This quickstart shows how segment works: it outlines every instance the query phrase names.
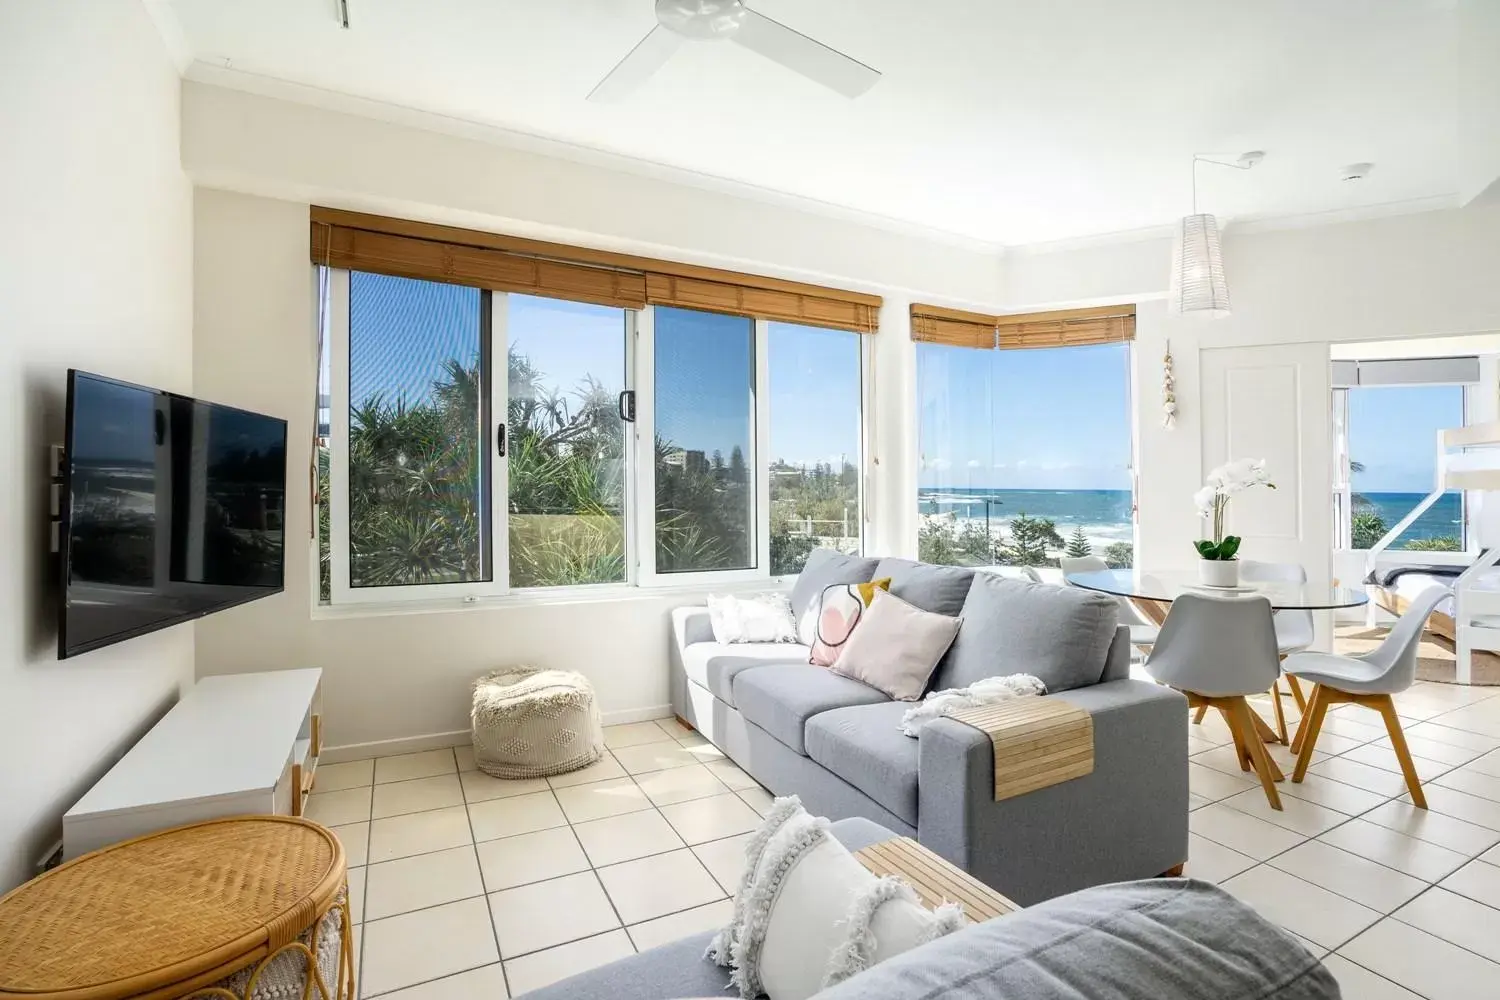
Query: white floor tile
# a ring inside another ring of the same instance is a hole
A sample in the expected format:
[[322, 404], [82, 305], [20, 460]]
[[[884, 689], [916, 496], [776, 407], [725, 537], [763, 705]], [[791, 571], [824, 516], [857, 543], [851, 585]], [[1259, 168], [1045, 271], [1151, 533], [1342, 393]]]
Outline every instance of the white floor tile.
[[1190, 756], [1210, 750], [1222, 745], [1219, 741], [1205, 738], [1197, 732], [1190, 732], [1188, 739], [1188, 752]]
[[601, 758], [593, 764], [564, 774], [552, 776], [545, 780], [554, 788], [562, 788], [582, 784], [625, 777], [626, 773], [610, 751], [605, 751]]
[[548, 790], [531, 794], [469, 803], [468, 811], [476, 842], [502, 838], [565, 825], [567, 820], [552, 791]]
[[629, 925], [715, 901], [726, 894], [691, 851], [685, 850], [644, 858], [598, 869], [597, 873], [623, 922]]
[[432, 777], [380, 784], [373, 788], [372, 818], [378, 819], [398, 815], [454, 806], [463, 804], [463, 795], [457, 774], [446, 774]]
[[348, 869], [347, 876], [347, 889], [349, 904], [349, 913], [351, 922], [357, 924], [365, 920], [365, 906], [367, 879], [367, 869], [362, 867]]
[[635, 775], [679, 767], [684, 767], [698, 763], [703, 754], [699, 748], [685, 747], [675, 741], [646, 744], [618, 749], [614, 753], [617, 760], [628, 773]]
[[361, 995], [367, 997], [491, 964], [498, 960], [494, 936], [483, 898], [475, 898], [364, 923], [362, 944], [367, 945], [362, 961]]
[[1358, 815], [1390, 800], [1391, 796], [1386, 796], [1335, 781], [1318, 774], [1308, 773], [1302, 782], [1285, 781], [1277, 785], [1280, 794], [1314, 803], [1347, 815]]
[[1345, 1000], [1423, 1000], [1418, 995], [1334, 953], [1324, 958], [1323, 962], [1338, 982]]
[[1409, 802], [1397, 799], [1368, 812], [1362, 818], [1423, 840], [1429, 841], [1471, 857], [1481, 853], [1500, 840], [1500, 833], [1451, 816], [1432, 808], [1426, 810], [1418, 809]]
[[683, 848], [685, 844], [662, 815], [653, 809], [610, 817], [576, 825], [574, 829], [589, 859], [596, 868]]
[[1433, 721], [1445, 726], [1470, 732], [1479, 735], [1500, 738], [1500, 710], [1494, 707], [1494, 699], [1461, 708], [1437, 717]]
[[1499, 844], [1480, 855], [1480, 859], [1492, 864], [1500, 865], [1500, 844]]
[[1186, 876], [1214, 883], [1220, 883], [1241, 872], [1255, 866], [1258, 862], [1252, 858], [1200, 836], [1189, 833], [1188, 857], [1184, 872]]
[[366, 786], [326, 792], [314, 792], [308, 796], [304, 814], [306, 818], [327, 826], [346, 825], [369, 820], [372, 788]]
[[405, 815], [373, 821], [370, 830], [369, 861], [374, 863], [466, 845], [473, 842], [466, 810], [461, 806]]
[[1425, 890], [1428, 884], [1422, 880], [1314, 839], [1276, 857], [1267, 863], [1276, 868], [1385, 914], [1390, 913]]
[[472, 770], [459, 774], [464, 800], [470, 803], [480, 802], [550, 791], [551, 786], [545, 778], [514, 779], [498, 778], [477, 770]]
[[761, 816], [742, 799], [733, 793], [662, 806], [661, 812], [689, 845], [715, 840], [756, 829], [760, 825]]
[[565, 826], [480, 843], [475, 846], [486, 890], [492, 892], [588, 870], [590, 865], [572, 829]]
[[674, 739], [680, 739], [690, 736], [695, 735], [695, 731], [690, 727], [685, 725], [676, 718], [671, 718], [654, 720], [654, 724], [670, 737]]
[[1217, 803], [1189, 813], [1189, 827], [1192, 832], [1258, 860], [1264, 860], [1291, 848], [1305, 840], [1304, 836]]
[[1388, 735], [1384, 725], [1378, 722], [1371, 724], [1352, 717], [1346, 717], [1340, 712], [1330, 712], [1325, 716], [1325, 720], [1320, 730], [1320, 734], [1332, 734], [1351, 739], [1359, 743], [1364, 743], [1379, 739]]
[[1483, 753], [1500, 748], [1500, 738], [1482, 735], [1444, 725], [1440, 722], [1423, 722], [1406, 731], [1408, 741], [1415, 739], [1437, 742], [1456, 747]]
[[727, 759], [709, 761], [706, 766], [718, 779], [731, 789], [737, 790], [759, 788], [758, 783], [748, 774], [731, 761]]
[[457, 772], [456, 761], [452, 748], [443, 748], [424, 752], [378, 758], [375, 763], [374, 782], [379, 783], [406, 780]]
[[1334, 780], [1386, 796], [1396, 796], [1405, 791], [1405, 783], [1401, 775], [1345, 757], [1331, 757], [1310, 766], [1308, 771]]
[[1239, 793], [1249, 788], [1258, 787], [1257, 781], [1237, 770], [1232, 773], [1198, 763], [1195, 757], [1188, 765], [1190, 791], [1211, 801], [1216, 801]]
[[499, 962], [387, 994], [385, 1000], [506, 1000], [508, 995], [502, 965]]
[[737, 790], [736, 794], [760, 816], [764, 817], [770, 810], [774, 802], [774, 797], [765, 789], [757, 787], [751, 789]]
[[483, 895], [485, 890], [474, 850], [470, 845], [457, 848], [381, 863], [369, 867], [365, 918], [373, 920], [458, 900]]
[[[1416, 758], [1421, 758], [1454, 766], [1460, 766], [1482, 755], [1484, 751], [1455, 745], [1435, 739], [1409, 733], [1405, 734], [1408, 749]], [[1368, 745], [1371, 748], [1381, 748], [1393, 754], [1393, 744], [1388, 737]]]
[[1433, 888], [1392, 914], [1393, 918], [1483, 956], [1493, 962], [1500, 963], [1500, 915], [1500, 911], [1441, 888]]
[[1440, 883], [1440, 887], [1461, 895], [1495, 909], [1500, 909], [1500, 867], [1477, 858]]
[[502, 956], [510, 958], [594, 935], [621, 925], [594, 872], [583, 872], [546, 881], [491, 893], [489, 903]]
[[1329, 949], [1337, 948], [1379, 919], [1381, 913], [1274, 868], [1262, 865], [1234, 877], [1223, 883], [1223, 888], [1249, 904], [1269, 919], [1295, 933]]
[[476, 769], [473, 746], [457, 746], [453, 750], [457, 767], [460, 772], [471, 771]]
[[[1357, 748], [1342, 755], [1344, 759], [1356, 761], [1397, 774], [1402, 774], [1400, 765], [1393, 748], [1375, 743], [1371, 743]], [[1456, 765], [1417, 756], [1413, 750], [1413, 764], [1421, 781], [1428, 782], [1449, 771]]]
[[1464, 864], [1468, 856], [1424, 840], [1418, 839], [1359, 817], [1322, 835], [1317, 839], [1429, 883], [1438, 881]]
[[676, 768], [636, 776], [636, 781], [654, 804], [660, 806], [729, 792], [730, 788], [722, 782], [704, 765], [695, 764], [689, 767]]
[[1490, 775], [1465, 766], [1450, 771], [1438, 778], [1434, 783], [1441, 786], [1451, 788], [1496, 802], [1500, 802], [1500, 776]]
[[332, 827], [333, 832], [337, 835], [344, 848], [346, 857], [346, 866], [352, 868], [366, 865], [368, 858], [369, 822], [362, 822]]
[[673, 737], [652, 721], [605, 727], [603, 731], [606, 745], [610, 750], [657, 742], [672, 741]]
[[1424, 785], [1424, 793], [1429, 809], [1500, 833], [1500, 802], [1474, 795], [1441, 785]]
[[576, 824], [615, 815], [652, 808], [644, 792], [630, 777], [621, 778], [556, 789], [555, 795], [569, 821]]
[[314, 773], [314, 792], [326, 792], [371, 785], [373, 781], [374, 759], [367, 759], [342, 763], [322, 764], [318, 765]]
[[738, 890], [745, 863], [745, 846], [753, 834], [747, 833], [697, 845], [692, 848], [694, 854], [713, 876], [727, 895], [732, 895]]
[[627, 930], [637, 950], [644, 951], [698, 933], [722, 928], [731, 922], [734, 906], [733, 901], [728, 898], [719, 901], [630, 926]]
[[634, 954], [634, 948], [629, 937], [624, 930], [616, 930], [598, 936], [546, 950], [505, 962], [505, 969], [514, 997], [544, 987], [560, 980]]
[[1224, 800], [1219, 803], [1307, 837], [1316, 836], [1347, 820], [1347, 815], [1324, 807], [1303, 799], [1290, 796], [1280, 796], [1282, 808], [1278, 810], [1272, 808], [1262, 788], [1256, 787]]
[[1201, 808], [1206, 805], [1211, 804], [1212, 800], [1200, 795], [1194, 793], [1190, 791], [1189, 794], [1188, 807], [1190, 811]]
[[1500, 750], [1488, 752], [1466, 765], [1469, 769], [1493, 776], [1500, 776]]

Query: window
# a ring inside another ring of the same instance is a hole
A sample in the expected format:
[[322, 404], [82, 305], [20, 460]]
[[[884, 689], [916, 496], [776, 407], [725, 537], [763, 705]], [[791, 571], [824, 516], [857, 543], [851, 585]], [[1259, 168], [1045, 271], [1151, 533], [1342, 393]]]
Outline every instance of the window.
[[847, 332], [774, 322], [768, 324], [770, 433], [769, 440], [770, 564], [773, 577], [800, 573], [811, 550], [824, 545], [854, 555], [861, 550], [861, 339]]
[[499, 595], [518, 589], [763, 578], [796, 573], [820, 543], [858, 553], [862, 539], [863, 337], [853, 332], [667, 306], [634, 309], [325, 267], [321, 273], [318, 480], [319, 598], [333, 604]]
[[919, 416], [919, 555], [923, 560], [949, 564], [1057, 567], [1059, 555], [1096, 555], [1117, 568], [1133, 564], [1132, 408], [1129, 396], [1130, 344], [1116, 342], [1045, 348], [992, 350], [933, 343], [917, 343], [917, 376]]
[[[1335, 428], [1344, 427], [1348, 446], [1339, 449], [1344, 467], [1334, 478], [1347, 484], [1347, 493], [1337, 497], [1340, 545], [1367, 550], [1419, 504], [1436, 487], [1436, 432], [1465, 425], [1465, 387], [1453, 384], [1408, 384], [1404, 385], [1358, 386], [1335, 390]], [[1460, 551], [1465, 547], [1463, 491], [1448, 490], [1388, 547], [1395, 550]]]

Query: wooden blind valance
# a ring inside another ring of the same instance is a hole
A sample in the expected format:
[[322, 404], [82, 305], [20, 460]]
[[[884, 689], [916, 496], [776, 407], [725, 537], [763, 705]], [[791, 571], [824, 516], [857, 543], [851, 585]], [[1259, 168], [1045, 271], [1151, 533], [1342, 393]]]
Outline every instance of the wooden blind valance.
[[1023, 314], [991, 315], [919, 304], [911, 306], [911, 337], [915, 341], [984, 349], [1023, 349], [1100, 344], [1133, 340], [1135, 333], [1135, 309], [1133, 304]]
[[780, 279], [450, 227], [316, 207], [311, 210], [310, 258], [315, 264], [637, 309], [652, 304], [734, 313], [773, 320], [873, 333], [877, 326], [881, 297]]

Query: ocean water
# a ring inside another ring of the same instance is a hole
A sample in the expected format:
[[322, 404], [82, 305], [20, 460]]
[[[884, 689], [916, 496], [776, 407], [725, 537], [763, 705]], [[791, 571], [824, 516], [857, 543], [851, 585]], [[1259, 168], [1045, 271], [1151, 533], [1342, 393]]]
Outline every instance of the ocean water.
[[[1023, 513], [1053, 519], [1064, 538], [1076, 526], [1082, 526], [1089, 537], [1127, 542], [1132, 539], [1131, 494], [1129, 490], [1020, 490], [948, 487], [924, 487], [917, 490], [920, 514], [949, 515], [959, 519], [989, 520], [996, 528]], [[1403, 535], [1403, 540], [1462, 536], [1462, 494], [1455, 492], [1444, 495]], [[1358, 494], [1384, 521], [1388, 528], [1394, 525], [1421, 501], [1425, 494], [1368, 492]]]

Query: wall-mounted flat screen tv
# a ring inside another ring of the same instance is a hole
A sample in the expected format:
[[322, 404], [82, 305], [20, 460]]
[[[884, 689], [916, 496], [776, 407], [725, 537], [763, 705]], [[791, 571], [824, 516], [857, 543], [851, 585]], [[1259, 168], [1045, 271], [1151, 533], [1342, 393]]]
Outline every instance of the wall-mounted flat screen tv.
[[287, 424], [281, 419], [72, 370], [68, 374], [65, 448], [59, 532], [62, 580], [58, 656], [68, 657], [276, 593], [283, 590]]

